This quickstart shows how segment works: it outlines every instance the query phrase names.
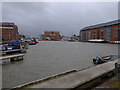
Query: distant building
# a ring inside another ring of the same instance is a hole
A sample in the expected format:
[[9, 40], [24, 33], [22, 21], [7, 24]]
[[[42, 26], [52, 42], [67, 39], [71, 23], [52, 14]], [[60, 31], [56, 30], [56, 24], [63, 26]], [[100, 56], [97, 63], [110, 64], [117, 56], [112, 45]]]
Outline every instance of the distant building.
[[59, 32], [55, 31], [45, 31], [44, 34], [43, 40], [53, 41], [57, 41], [61, 40], [61, 37]]
[[4, 41], [8, 41], [15, 40], [19, 40], [19, 37], [18, 28], [14, 23], [8, 22], [1, 22], [0, 25], [0, 36], [3, 42]]
[[81, 30], [80, 33], [80, 40], [83, 41], [87, 41], [93, 39], [100, 39], [111, 42], [114, 41], [120, 41], [120, 20], [114, 20], [116, 21], [106, 22], [108, 23], [103, 23], [91, 26], [86, 27]]

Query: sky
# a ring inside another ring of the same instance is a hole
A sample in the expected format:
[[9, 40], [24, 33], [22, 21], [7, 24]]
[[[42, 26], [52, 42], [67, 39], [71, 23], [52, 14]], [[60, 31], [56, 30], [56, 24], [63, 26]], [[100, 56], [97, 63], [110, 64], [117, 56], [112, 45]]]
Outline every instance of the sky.
[[68, 35], [72, 35], [74, 34], [79, 35], [79, 31], [83, 28], [92, 25], [103, 23], [115, 20], [119, 19], [118, 18], [118, 2], [2, 2], [2, 21], [5, 22], [14, 22], [14, 24], [18, 26], [19, 30], [19, 33], [28, 36], [37, 36], [45, 31], [59, 31], [61, 35], [68, 36]]

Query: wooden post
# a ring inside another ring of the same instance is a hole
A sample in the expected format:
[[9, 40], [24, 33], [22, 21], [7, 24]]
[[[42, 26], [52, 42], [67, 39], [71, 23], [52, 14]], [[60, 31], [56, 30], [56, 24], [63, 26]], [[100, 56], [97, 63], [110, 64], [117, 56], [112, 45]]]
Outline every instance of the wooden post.
[[16, 59], [14, 57], [12, 58], [10, 58], [10, 62], [12, 62]]

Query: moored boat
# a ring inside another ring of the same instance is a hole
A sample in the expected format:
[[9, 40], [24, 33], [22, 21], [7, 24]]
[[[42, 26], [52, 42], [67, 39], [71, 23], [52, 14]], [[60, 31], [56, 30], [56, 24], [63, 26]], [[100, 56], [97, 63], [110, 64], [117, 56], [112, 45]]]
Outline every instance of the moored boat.
[[100, 57], [102, 56], [97, 56], [93, 59], [93, 63], [96, 64], [101, 64], [106, 62], [109, 61], [113, 60], [118, 59], [120, 58], [120, 55], [107, 55], [109, 56], [104, 56]]
[[35, 40], [37, 39], [33, 39], [31, 40], [30, 40], [25, 41], [29, 43], [29, 45], [35, 45], [39, 42]]
[[33, 40], [32, 39], [29, 43], [29, 45], [35, 45], [39, 42]]
[[93, 63], [96, 64], [100, 64], [106, 62], [111, 59], [112, 56], [110, 54], [109, 56], [105, 56], [101, 57], [102, 56], [97, 56], [93, 59]]
[[21, 49], [21, 45], [19, 41], [9, 41], [11, 42], [7, 42], [5, 43], [0, 45], [1, 50], [0, 48], [0, 50], [3, 51], [10, 50]]
[[26, 52], [26, 50], [28, 47], [28, 42], [22, 42], [22, 44], [19, 40], [17, 41], [8, 41], [0, 44], [0, 51], [2, 51], [2, 54], [6, 54], [15, 53], [20, 52], [18, 53], [25, 52]]
[[107, 41], [102, 39], [90, 39], [92, 40], [88, 40], [88, 42], [99, 43], [107, 43]]

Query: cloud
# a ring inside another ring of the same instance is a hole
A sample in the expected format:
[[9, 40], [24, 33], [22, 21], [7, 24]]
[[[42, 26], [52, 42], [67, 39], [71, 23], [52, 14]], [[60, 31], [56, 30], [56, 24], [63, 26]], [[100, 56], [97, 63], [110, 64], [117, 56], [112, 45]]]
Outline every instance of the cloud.
[[118, 19], [118, 3], [116, 2], [76, 2], [13, 2], [5, 2], [3, 3], [2, 4], [2, 8], [3, 14], [2, 12], [3, 17], [3, 21], [8, 21], [13, 22], [18, 26], [20, 34], [21, 33], [27, 35], [33, 36], [38, 35], [46, 30], [51, 30], [60, 31], [62, 35], [68, 35], [75, 34], [79, 34], [80, 29], [86, 26], [97, 24], [113, 20]]

